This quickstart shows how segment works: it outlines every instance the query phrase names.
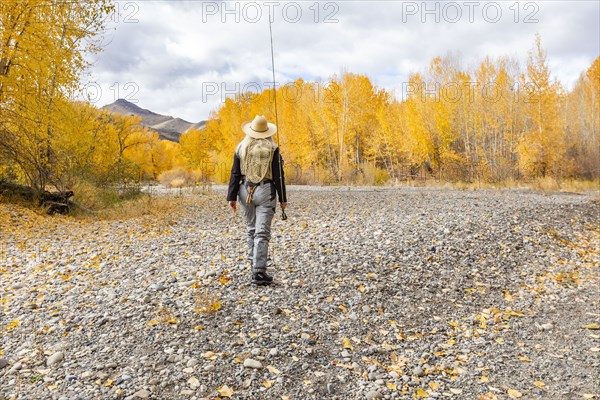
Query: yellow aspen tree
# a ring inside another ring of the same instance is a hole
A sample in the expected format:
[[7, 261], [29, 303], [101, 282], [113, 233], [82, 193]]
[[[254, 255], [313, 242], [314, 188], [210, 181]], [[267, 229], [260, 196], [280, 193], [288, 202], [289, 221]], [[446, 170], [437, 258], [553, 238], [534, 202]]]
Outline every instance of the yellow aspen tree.
[[4, 105], [0, 111], [0, 151], [20, 168], [24, 180], [39, 192], [45, 189], [48, 184], [59, 188], [62, 179], [55, 147], [57, 139], [56, 127], [59, 122], [60, 109], [78, 85], [80, 73], [88, 65], [83, 55], [100, 50], [98, 41], [94, 40], [95, 36], [104, 29], [109, 15], [115, 10], [110, 0], [59, 2], [48, 0], [5, 0], [0, 8], [0, 104]]
[[574, 172], [577, 176], [589, 179], [597, 178], [600, 174], [600, 57], [597, 57], [586, 71], [581, 74], [573, 89], [567, 96], [567, 103], [563, 116], [563, 123], [567, 132], [569, 156], [574, 159], [575, 168]]
[[415, 167], [419, 167], [425, 162], [431, 163], [434, 155], [435, 147], [426, 121], [428, 117], [427, 112], [427, 100], [423, 92], [425, 84], [420, 74], [412, 74], [409, 79], [408, 86], [411, 90], [403, 104], [404, 115], [403, 122], [403, 129], [406, 133], [406, 140], [402, 145], [403, 150], [408, 154], [408, 161]]
[[523, 106], [523, 110], [527, 115], [527, 124], [524, 135], [519, 144], [519, 164], [526, 175], [534, 177], [560, 174], [565, 154], [565, 148], [564, 133], [559, 118], [559, 95], [560, 87], [559, 83], [550, 81], [550, 73], [545, 52], [542, 48], [540, 35], [536, 35], [534, 47], [529, 53], [526, 81], [522, 82], [522, 87], [527, 88], [521, 99]]

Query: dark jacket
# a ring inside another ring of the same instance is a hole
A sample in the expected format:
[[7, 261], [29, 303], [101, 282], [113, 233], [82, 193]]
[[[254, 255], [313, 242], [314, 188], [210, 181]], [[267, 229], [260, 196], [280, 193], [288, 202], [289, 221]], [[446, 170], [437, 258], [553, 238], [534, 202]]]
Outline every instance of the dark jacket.
[[[279, 148], [277, 148], [274, 153], [272, 163], [272, 179], [275, 186], [279, 202], [287, 202], [284, 173], [283, 168], [283, 160], [280, 155]], [[240, 186], [244, 178], [241, 172], [240, 159], [236, 153], [234, 156], [233, 166], [232, 166], [228, 190], [227, 199], [229, 201], [237, 201], [237, 198]]]

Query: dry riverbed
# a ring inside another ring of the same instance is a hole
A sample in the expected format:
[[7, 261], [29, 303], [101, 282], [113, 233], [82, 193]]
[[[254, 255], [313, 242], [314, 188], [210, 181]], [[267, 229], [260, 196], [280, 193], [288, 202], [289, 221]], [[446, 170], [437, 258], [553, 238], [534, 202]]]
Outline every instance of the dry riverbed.
[[388, 189], [290, 189], [289, 219], [283, 222], [278, 214], [273, 225], [272, 254], [276, 284], [269, 287], [252, 287], [245, 257], [245, 228], [240, 214], [233, 216], [226, 206], [222, 187], [204, 194], [172, 193], [173, 210], [133, 219], [95, 221], [43, 216], [12, 205], [0, 204], [0, 400], [9, 399], [319, 399], [577, 399], [600, 398], [600, 291], [599, 286], [600, 204], [597, 192], [584, 194], [414, 188]]

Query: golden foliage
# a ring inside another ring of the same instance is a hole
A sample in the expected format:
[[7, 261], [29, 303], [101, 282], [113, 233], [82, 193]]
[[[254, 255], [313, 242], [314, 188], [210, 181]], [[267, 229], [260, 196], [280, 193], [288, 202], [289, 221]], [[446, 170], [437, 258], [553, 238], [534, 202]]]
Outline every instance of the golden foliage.
[[[297, 80], [278, 89], [228, 98], [207, 123], [203, 132], [206, 142], [197, 131], [189, 135], [189, 143], [194, 143], [196, 153], [187, 156], [192, 165], [198, 165], [198, 160], [206, 156], [216, 164], [231, 165], [231, 155], [243, 135], [240, 125], [262, 113], [274, 122], [274, 95], [279, 107], [279, 137], [283, 150], [288, 180], [294, 183], [321, 183], [342, 182], [380, 184], [421, 175], [464, 181], [504, 182], [550, 176], [558, 180], [572, 177], [595, 178], [600, 166], [600, 106], [600, 58], [583, 74], [572, 93], [566, 93], [559, 83], [551, 80], [546, 54], [537, 35], [525, 72], [521, 72], [517, 61], [506, 57], [496, 59], [486, 58], [472, 71], [461, 70], [458, 60], [451, 57], [438, 57], [433, 60], [428, 71], [411, 75], [402, 99], [372, 84], [368, 77], [347, 72], [333, 76], [325, 83]], [[212, 179], [225, 182], [229, 175], [215, 172]]]
[[[434, 57], [427, 70], [411, 75], [402, 92], [396, 94], [375, 86], [367, 76], [346, 72], [332, 76], [325, 82], [309, 82], [299, 79], [279, 88], [229, 97], [200, 130], [192, 129], [182, 134], [179, 144], [159, 139], [158, 135], [140, 126], [138, 118], [110, 114], [85, 103], [70, 101], [70, 95], [77, 87], [79, 74], [86, 65], [84, 55], [100, 48], [91, 38], [105, 27], [106, 19], [113, 11], [111, 0], [97, 0], [89, 4], [36, 0], [6, 0], [1, 11], [2, 43], [10, 43], [0, 49], [0, 102], [9, 106], [0, 109], [0, 175], [44, 191], [49, 186], [65, 191], [84, 182], [103, 187], [158, 180], [170, 187], [228, 181], [234, 148], [243, 137], [241, 125], [260, 113], [275, 122], [274, 101], [277, 97], [279, 130], [277, 140], [281, 144], [288, 183], [330, 183], [383, 184], [418, 178], [433, 178], [465, 182], [516, 182], [524, 178], [534, 180], [541, 190], [555, 190], [565, 178], [597, 179], [600, 166], [600, 57], [582, 74], [571, 92], [566, 92], [559, 82], [552, 81], [547, 56], [537, 35], [524, 72], [511, 57], [484, 58], [477, 67], [464, 70], [456, 57]], [[40, 54], [39, 58], [26, 57], [30, 53]], [[38, 12], [46, 18], [41, 24]]]
[[76, 143], [66, 143], [62, 133], [76, 113], [76, 105], [70, 101], [71, 94], [77, 89], [81, 72], [88, 64], [84, 55], [100, 50], [97, 33], [102, 32], [110, 15], [114, 10], [111, 0], [96, 0], [92, 2], [58, 2], [46, 0], [5, 0], [0, 9], [0, 105], [0, 163], [12, 175], [40, 191], [51, 185], [61, 189], [65, 186], [63, 172], [70, 168], [72, 155], [70, 151]]

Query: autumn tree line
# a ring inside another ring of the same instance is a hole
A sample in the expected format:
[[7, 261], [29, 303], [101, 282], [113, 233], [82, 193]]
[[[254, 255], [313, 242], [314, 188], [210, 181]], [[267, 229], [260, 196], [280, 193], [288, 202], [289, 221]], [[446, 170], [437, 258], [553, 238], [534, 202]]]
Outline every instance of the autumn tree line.
[[597, 179], [600, 171], [600, 57], [595, 60], [569, 91], [552, 78], [540, 40], [537, 36], [524, 69], [512, 58], [485, 58], [475, 70], [464, 69], [454, 57], [435, 57], [428, 69], [411, 75], [401, 95], [375, 86], [367, 76], [346, 72], [330, 77], [327, 82], [308, 82], [301, 79], [278, 88], [256, 93], [243, 93], [227, 99], [211, 116], [204, 129], [185, 132], [177, 143], [159, 139], [158, 134], [141, 126], [135, 117], [111, 114], [85, 101], [76, 101], [82, 74], [89, 66], [85, 56], [100, 51], [103, 43], [97, 38], [109, 27], [115, 8], [111, 0], [60, 2], [49, 0], [3, 0], [0, 4], [0, 180], [23, 183], [36, 190], [55, 189], [61, 191], [84, 186], [115, 187], [160, 180], [168, 184], [204, 181], [226, 182], [235, 146], [242, 138], [241, 124], [260, 113], [275, 121], [274, 99], [277, 95], [280, 141], [288, 180], [293, 183], [327, 183], [383, 184], [424, 177], [466, 181], [482, 180], [489, 182], [543, 177]]
[[75, 100], [80, 92], [80, 79], [89, 66], [89, 56], [102, 50], [102, 36], [111, 26], [116, 10], [112, 0], [59, 1], [49, 0], [1, 0], [0, 10], [0, 180], [26, 184], [37, 192], [48, 190], [63, 191], [86, 184], [94, 186], [113, 186], [155, 178], [160, 172], [172, 169], [181, 152], [180, 144], [160, 140], [157, 133], [144, 129], [135, 118], [111, 114], [100, 110], [88, 102]]
[[[448, 180], [497, 182], [535, 179], [541, 177], [595, 179], [600, 175], [600, 56], [581, 75], [571, 91], [552, 79], [545, 52], [537, 35], [525, 68], [521, 69], [517, 61], [507, 57], [483, 59], [476, 69], [466, 71], [454, 57], [438, 57], [432, 61], [427, 71], [412, 74], [399, 95], [373, 85], [368, 77], [347, 72], [331, 77], [327, 83], [306, 82], [300, 79], [277, 90], [281, 147], [285, 158], [288, 175], [306, 183], [341, 182], [379, 184], [426, 176]], [[188, 135], [211, 138], [203, 151], [214, 155], [215, 160], [227, 162], [242, 136], [239, 126], [257, 114], [265, 114], [274, 121], [274, 94], [272, 90], [257, 94], [246, 94], [227, 100], [208, 122], [203, 132], [193, 132]]]

